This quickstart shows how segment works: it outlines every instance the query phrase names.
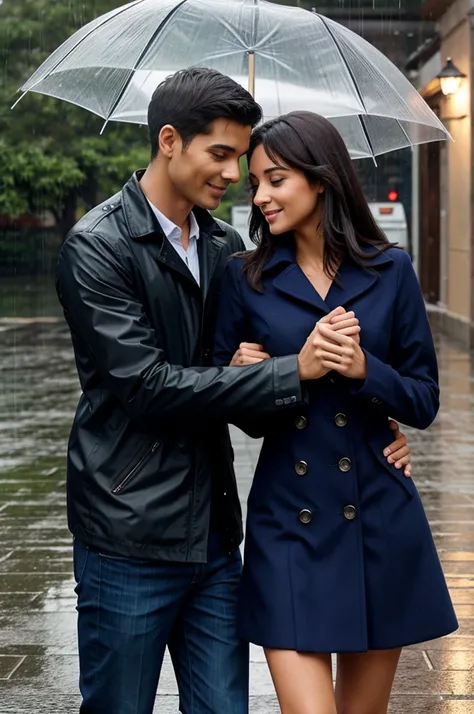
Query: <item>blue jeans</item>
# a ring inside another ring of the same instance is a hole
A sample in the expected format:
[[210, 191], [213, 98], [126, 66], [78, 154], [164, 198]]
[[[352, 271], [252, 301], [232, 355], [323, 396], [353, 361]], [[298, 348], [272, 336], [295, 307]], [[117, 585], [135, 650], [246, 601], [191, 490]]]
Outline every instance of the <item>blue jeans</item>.
[[239, 549], [228, 555], [220, 551], [205, 564], [154, 562], [111, 556], [91, 550], [76, 540], [74, 544], [74, 568], [78, 601], [78, 637], [80, 666], [81, 714], [152, 714], [165, 648], [169, 648], [179, 688], [180, 711], [184, 714], [248, 714], [248, 644], [238, 639], [236, 631], [236, 606], [242, 566]]

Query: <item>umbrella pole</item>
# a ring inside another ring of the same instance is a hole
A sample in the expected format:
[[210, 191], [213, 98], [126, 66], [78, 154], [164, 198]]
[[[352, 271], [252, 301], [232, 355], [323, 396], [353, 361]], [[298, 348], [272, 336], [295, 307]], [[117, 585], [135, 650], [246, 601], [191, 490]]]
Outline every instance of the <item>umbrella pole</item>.
[[255, 56], [254, 52], [250, 50], [248, 53], [248, 90], [251, 95], [254, 99], [255, 95]]

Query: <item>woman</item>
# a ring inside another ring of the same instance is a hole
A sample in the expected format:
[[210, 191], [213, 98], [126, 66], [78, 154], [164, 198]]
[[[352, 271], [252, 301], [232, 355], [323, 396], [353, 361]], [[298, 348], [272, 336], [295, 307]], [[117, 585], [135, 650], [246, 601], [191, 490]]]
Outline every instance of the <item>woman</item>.
[[[283, 714], [383, 714], [386, 710], [402, 646], [446, 635], [458, 626], [425, 513], [414, 483], [384, 459], [383, 450], [390, 440], [389, 416], [415, 428], [426, 429], [438, 413], [439, 397], [436, 355], [421, 292], [408, 254], [391, 246], [371, 216], [345, 144], [335, 128], [325, 119], [309, 112], [295, 112], [266, 123], [254, 132], [248, 157], [253, 200], [251, 231], [258, 248], [231, 260], [223, 289], [215, 343], [216, 364], [242, 364], [273, 356], [298, 353], [310, 332], [306, 347], [319, 359], [320, 378], [309, 383], [306, 409], [263, 424], [240, 425], [253, 435], [265, 437], [249, 498], [244, 571], [240, 604], [240, 635], [264, 648]], [[336, 692], [332, 685], [330, 652], [338, 653]], [[245, 340], [256, 344], [238, 347]]]

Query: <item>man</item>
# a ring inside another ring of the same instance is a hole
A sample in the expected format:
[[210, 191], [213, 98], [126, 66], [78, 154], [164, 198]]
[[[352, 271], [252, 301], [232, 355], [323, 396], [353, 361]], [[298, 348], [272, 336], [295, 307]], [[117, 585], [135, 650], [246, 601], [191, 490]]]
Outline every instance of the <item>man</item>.
[[210, 358], [219, 288], [228, 256], [244, 247], [240, 238], [229, 226], [212, 218], [208, 211], [217, 208], [228, 185], [239, 180], [239, 158], [247, 151], [251, 130], [261, 118], [260, 108], [242, 87], [214, 70], [192, 69], [178, 72], [158, 87], [150, 103], [148, 118], [152, 157], [148, 168], [133, 175], [121, 192], [85, 216], [70, 232], [59, 254], [57, 289], [71, 332], [82, 392], [70, 438], [68, 456], [68, 521], [74, 537], [74, 564], [76, 581], [82, 714], [152, 714], [165, 646], [171, 653], [179, 687], [180, 709], [185, 714], [245, 714], [248, 710], [248, 648], [236, 637], [235, 608], [240, 572], [241, 513], [232, 462], [232, 450], [226, 423], [274, 414], [303, 403], [302, 381], [316, 377], [317, 366], [310, 340], [298, 355], [266, 360], [248, 367], [212, 368]]

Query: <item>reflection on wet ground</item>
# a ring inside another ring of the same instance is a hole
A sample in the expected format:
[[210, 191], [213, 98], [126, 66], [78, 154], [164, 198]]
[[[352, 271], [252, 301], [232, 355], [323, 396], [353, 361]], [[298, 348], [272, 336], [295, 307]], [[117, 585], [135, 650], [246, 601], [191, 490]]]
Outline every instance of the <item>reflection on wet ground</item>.
[[[79, 392], [68, 334], [61, 320], [42, 321], [40, 312], [32, 313], [20, 305], [13, 320], [0, 320], [0, 714], [71, 714], [79, 709], [73, 582], [71, 564], [71, 538], [65, 525], [65, 456], [67, 436]], [[420, 714], [474, 714], [474, 374], [472, 357], [445, 339], [438, 337], [443, 406], [439, 417], [428, 433], [409, 431], [414, 457], [414, 475], [429, 517], [461, 625], [460, 630], [448, 638], [407, 649], [403, 654], [390, 711]], [[252, 714], [279, 712], [261, 650], [252, 649]], [[235, 430], [234, 439], [239, 480], [243, 501], [247, 494], [259, 445]], [[168, 663], [161, 680], [156, 711], [173, 714], [178, 711], [176, 685]], [[21, 315], [37, 315], [37, 319], [20, 322]]]

